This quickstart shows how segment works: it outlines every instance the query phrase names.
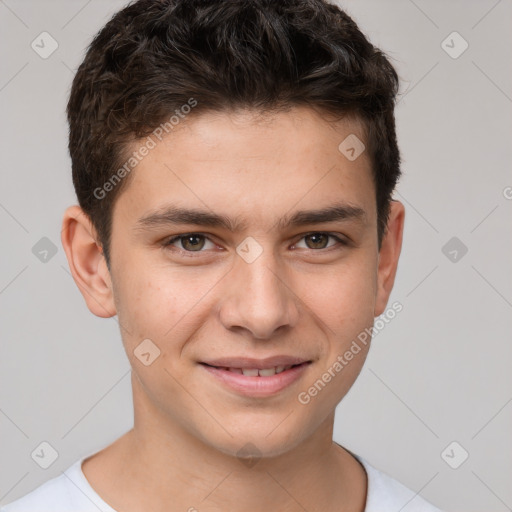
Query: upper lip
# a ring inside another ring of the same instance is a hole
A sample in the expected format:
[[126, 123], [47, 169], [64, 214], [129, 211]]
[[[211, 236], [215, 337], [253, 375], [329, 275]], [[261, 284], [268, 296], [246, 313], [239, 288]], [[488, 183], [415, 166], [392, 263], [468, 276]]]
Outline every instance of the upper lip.
[[237, 368], [244, 369], [265, 369], [280, 366], [287, 366], [300, 364], [312, 361], [308, 359], [300, 357], [283, 355], [274, 356], [260, 359], [245, 357], [228, 357], [202, 361], [200, 363], [218, 367]]

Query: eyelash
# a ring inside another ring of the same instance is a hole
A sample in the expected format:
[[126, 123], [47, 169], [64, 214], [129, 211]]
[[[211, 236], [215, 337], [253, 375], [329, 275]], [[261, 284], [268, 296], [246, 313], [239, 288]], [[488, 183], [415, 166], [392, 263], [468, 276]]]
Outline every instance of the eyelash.
[[[196, 257], [205, 252], [204, 250], [198, 251], [189, 251], [172, 246], [171, 244], [181, 239], [191, 236], [198, 236], [203, 237], [213, 243], [214, 243], [205, 233], [192, 232], [175, 236], [164, 241], [162, 245], [165, 249], [169, 249], [175, 252], [181, 253], [187, 257]], [[349, 243], [331, 232], [314, 231], [305, 234], [298, 240], [300, 241], [308, 236], [321, 234], [335, 239], [338, 244], [342, 246], [347, 246]], [[323, 252], [331, 250], [336, 246], [332, 246], [321, 249], [306, 249], [313, 252]]]

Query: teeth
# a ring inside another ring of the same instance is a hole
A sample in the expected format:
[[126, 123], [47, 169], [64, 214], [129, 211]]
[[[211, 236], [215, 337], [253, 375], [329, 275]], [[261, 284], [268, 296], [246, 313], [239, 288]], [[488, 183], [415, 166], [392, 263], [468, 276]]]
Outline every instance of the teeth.
[[291, 368], [294, 365], [289, 365], [285, 366], [280, 366], [257, 370], [259, 369], [253, 369], [227, 368], [223, 368], [223, 369], [234, 373], [241, 374], [254, 377], [258, 376], [269, 377], [287, 370]]
[[258, 376], [258, 369], [247, 369], [243, 368], [242, 371], [243, 375], [248, 376]]

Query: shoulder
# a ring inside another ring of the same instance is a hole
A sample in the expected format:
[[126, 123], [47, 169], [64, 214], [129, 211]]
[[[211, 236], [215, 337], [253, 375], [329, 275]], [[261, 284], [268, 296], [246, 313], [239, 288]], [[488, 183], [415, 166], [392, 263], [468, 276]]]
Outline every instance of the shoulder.
[[2, 512], [43, 512], [53, 510], [57, 512], [62, 510], [66, 507], [70, 507], [73, 503], [69, 487], [66, 482], [66, 478], [63, 474], [46, 482], [27, 494], [13, 502], [3, 506], [0, 510]]
[[398, 510], [405, 512], [443, 512], [425, 500], [417, 493], [409, 489], [395, 479], [373, 467], [363, 458], [356, 456], [365, 469], [368, 477], [367, 503], [366, 503], [365, 512], [395, 512]]
[[105, 512], [110, 512], [114, 509], [108, 508], [106, 509], [104, 505], [97, 502], [97, 496], [88, 484], [81, 471], [81, 466], [82, 458], [70, 466], [60, 475], [49, 480], [27, 494], [16, 500], [0, 507], [0, 512], [69, 512], [71, 509], [74, 512], [98, 512], [98, 510]]

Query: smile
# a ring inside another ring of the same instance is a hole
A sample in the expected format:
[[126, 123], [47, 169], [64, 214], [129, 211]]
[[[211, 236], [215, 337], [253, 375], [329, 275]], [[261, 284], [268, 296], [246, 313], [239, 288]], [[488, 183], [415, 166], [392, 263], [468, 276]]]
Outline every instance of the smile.
[[283, 366], [279, 366], [261, 369], [253, 368], [255, 369], [248, 368], [218, 367], [217, 368], [235, 373], [253, 377], [259, 376], [262, 377], [269, 377], [282, 372], [288, 370], [297, 365], [291, 365]]
[[265, 368], [252, 368], [220, 367], [214, 366], [204, 363], [200, 364], [211, 376], [225, 388], [245, 396], [256, 397], [266, 397], [274, 395], [282, 391], [297, 381], [305, 372], [311, 363], [311, 360], [293, 365], [285, 365], [273, 366]]

